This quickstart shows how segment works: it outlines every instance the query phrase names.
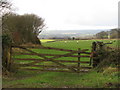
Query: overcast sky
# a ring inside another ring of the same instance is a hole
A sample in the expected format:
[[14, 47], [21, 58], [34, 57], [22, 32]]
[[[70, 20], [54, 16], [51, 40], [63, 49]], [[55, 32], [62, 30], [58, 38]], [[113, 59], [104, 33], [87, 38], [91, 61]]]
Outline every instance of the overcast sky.
[[46, 26], [48, 30], [73, 30], [77, 29], [81, 30], [86, 29], [109, 29], [114, 28], [118, 26], [118, 1], [120, 0], [11, 0], [14, 6], [17, 8], [16, 12], [20, 14], [31, 13], [33, 13], [45, 19]]

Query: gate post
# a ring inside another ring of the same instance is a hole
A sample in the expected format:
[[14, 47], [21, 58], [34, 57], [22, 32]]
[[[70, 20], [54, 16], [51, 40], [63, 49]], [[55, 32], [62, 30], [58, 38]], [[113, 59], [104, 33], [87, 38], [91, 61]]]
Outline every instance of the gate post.
[[11, 47], [12, 41], [10, 37], [6, 35], [2, 36], [2, 64], [3, 68], [2, 66], [3, 72], [4, 70], [7, 71], [5, 70], [10, 71], [11, 63]]
[[[94, 42], [92, 44], [92, 51], [90, 60], [90, 64], [91, 66], [91, 63], [94, 68], [96, 65], [96, 59], [93, 57], [96, 57], [96, 54], [97, 44], [98, 43]], [[94, 64], [92, 64], [92, 63], [93, 63]]]
[[10, 71], [11, 65], [11, 46], [5, 46], [7, 47], [3, 47], [3, 57], [2, 55], [3, 61], [3, 67], [4, 67], [9, 71]]
[[[80, 70], [80, 58], [79, 56], [78, 59], [78, 73]], [[80, 56], [80, 51], [81, 51], [79, 47], [78, 49], [78, 55]]]
[[93, 42], [92, 45], [92, 55], [93, 53], [92, 57], [93, 63], [93, 67], [95, 67], [100, 63], [102, 55], [103, 57], [104, 55], [103, 51], [104, 49], [104, 45], [106, 45], [102, 42], [98, 41], [97, 42]]

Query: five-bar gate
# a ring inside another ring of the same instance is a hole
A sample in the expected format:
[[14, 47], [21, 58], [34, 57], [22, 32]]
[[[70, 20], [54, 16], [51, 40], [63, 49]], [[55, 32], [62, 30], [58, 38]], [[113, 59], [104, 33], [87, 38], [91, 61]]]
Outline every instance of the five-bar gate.
[[[77, 73], [81, 72], [85, 72], [89, 70], [90, 68], [91, 70], [91, 66], [89, 66], [90, 61], [81, 61], [82, 58], [86, 58], [90, 59], [90, 54], [92, 53], [88, 52], [88, 49], [83, 49], [83, 50], [79, 48], [77, 49], [79, 50], [75, 50], [63, 49], [50, 47], [38, 46], [12, 46], [12, 59], [14, 62], [15, 63], [19, 65], [20, 69], [31, 70], [44, 71], [61, 72], [77, 72]], [[68, 52], [63, 54], [59, 53], [61, 54], [41, 53], [41, 52], [46, 49], [47, 50], [55, 50], [56, 52], [59, 51]], [[59, 58], [63, 58], [61, 57], [66, 57], [77, 58], [77, 60], [62, 60]], [[26, 56], [24, 56], [24, 58], [18, 55], [26, 55], [27, 55], [27, 59]], [[32, 58], [30, 57], [35, 56], [40, 57], [38, 58]], [[80, 64], [88, 64], [88, 66], [83, 66]], [[40, 52], [37, 52], [33, 49], [36, 49]], [[20, 50], [16, 50], [17, 47]], [[52, 62], [52, 64], [48, 63], [51, 62]], [[23, 62], [26, 61], [27, 63]], [[75, 63], [77, 64], [72, 64]], [[47, 61], [47, 65], [46, 63]]]

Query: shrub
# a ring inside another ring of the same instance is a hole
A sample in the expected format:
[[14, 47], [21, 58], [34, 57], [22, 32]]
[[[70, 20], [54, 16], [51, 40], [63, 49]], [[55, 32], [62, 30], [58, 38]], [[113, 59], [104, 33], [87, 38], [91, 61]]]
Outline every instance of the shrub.
[[118, 67], [119, 65], [118, 66], [119, 62], [120, 61], [118, 61], [120, 57], [119, 54], [120, 54], [120, 50], [118, 49], [114, 49], [114, 50], [103, 52], [107, 54], [104, 55], [104, 57], [102, 57], [102, 61], [100, 62], [96, 68], [96, 70], [100, 71], [104, 71], [104, 68], [111, 67]]

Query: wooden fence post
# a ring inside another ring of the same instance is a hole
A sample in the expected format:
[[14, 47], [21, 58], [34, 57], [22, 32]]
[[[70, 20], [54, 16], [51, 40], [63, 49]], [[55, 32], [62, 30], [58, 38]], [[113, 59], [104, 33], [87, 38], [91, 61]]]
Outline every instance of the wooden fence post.
[[3, 48], [3, 53], [2, 57], [3, 61], [2, 63], [4, 68], [9, 71], [10, 71], [11, 63], [11, 47], [9, 46], [5, 46], [1, 47]]
[[[78, 73], [80, 70], [80, 58], [79, 56], [78, 59]], [[78, 55], [80, 56], [80, 51], [81, 51], [79, 47], [78, 49]]]
[[11, 63], [11, 46], [8, 46], [7, 49], [7, 53], [6, 51], [7, 56], [6, 54], [7, 60], [7, 67], [8, 71], [10, 71]]
[[3, 71], [7, 71], [5, 70], [10, 71], [11, 64], [10, 66], [11, 60], [11, 56], [10, 52], [11, 48], [12, 40], [8, 35], [3, 35], [2, 38], [2, 64], [3, 68], [2, 66], [3, 70]]
[[95, 42], [92, 43], [92, 48], [91, 53], [92, 51], [91, 55], [92, 54], [90, 58], [90, 65], [89, 63], [90, 67], [92, 65], [94, 67], [96, 63], [95, 64], [95, 59], [93, 58], [97, 55], [95, 53], [97, 49], [97, 43]]
[[11, 70], [12, 64], [13, 63], [12, 60], [12, 47], [10, 45], [9, 50], [9, 70]]

